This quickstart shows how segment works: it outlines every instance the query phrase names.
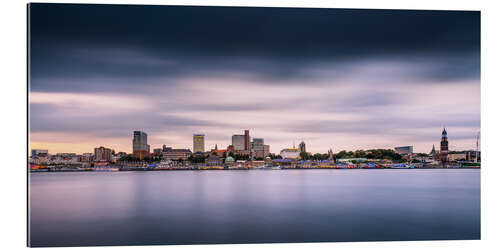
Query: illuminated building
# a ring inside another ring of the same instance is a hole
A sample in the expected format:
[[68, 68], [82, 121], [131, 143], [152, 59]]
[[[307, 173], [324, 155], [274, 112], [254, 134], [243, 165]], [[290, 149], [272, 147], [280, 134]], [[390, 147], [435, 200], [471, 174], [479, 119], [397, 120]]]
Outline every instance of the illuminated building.
[[193, 137], [193, 153], [201, 153], [205, 151], [204, 136], [206, 135], [202, 134], [194, 134]]

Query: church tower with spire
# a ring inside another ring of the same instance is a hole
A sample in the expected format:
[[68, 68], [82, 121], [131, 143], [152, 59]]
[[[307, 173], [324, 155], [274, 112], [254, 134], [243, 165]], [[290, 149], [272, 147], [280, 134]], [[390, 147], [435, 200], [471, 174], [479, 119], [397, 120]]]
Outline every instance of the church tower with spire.
[[431, 152], [429, 154], [432, 158], [432, 159], [437, 161], [438, 159], [439, 161], [439, 157], [438, 153], [435, 148], [435, 145], [433, 144]]
[[444, 126], [442, 133], [440, 145], [439, 160], [443, 163], [447, 162], [448, 150], [448, 141], [447, 132]]

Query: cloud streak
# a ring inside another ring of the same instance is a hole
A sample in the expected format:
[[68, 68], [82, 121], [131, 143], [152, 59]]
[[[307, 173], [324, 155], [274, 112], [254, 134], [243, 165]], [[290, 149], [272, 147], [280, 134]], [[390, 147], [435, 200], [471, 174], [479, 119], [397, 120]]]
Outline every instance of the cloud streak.
[[230, 145], [231, 136], [250, 128], [252, 137], [264, 137], [274, 153], [304, 139], [312, 152], [324, 152], [331, 147], [335, 150], [414, 145], [417, 151], [426, 152], [438, 142], [441, 128], [446, 124], [450, 137], [450, 144], [457, 149], [473, 148], [475, 134], [480, 128], [480, 79], [479, 12], [461, 11], [407, 11], [277, 8], [247, 8], [46, 4], [32, 4], [30, 14], [30, 139], [33, 145], [68, 151], [91, 151], [94, 146], [106, 145], [121, 151], [131, 152], [131, 134], [133, 130], [146, 130], [153, 148], [165, 144], [176, 147], [191, 148], [192, 133], [206, 133], [207, 147]]

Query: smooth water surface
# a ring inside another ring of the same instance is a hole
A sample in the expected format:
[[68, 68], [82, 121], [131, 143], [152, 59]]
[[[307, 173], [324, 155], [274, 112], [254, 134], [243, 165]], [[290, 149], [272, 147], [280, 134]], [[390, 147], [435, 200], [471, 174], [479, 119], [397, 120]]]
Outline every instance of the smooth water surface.
[[29, 173], [30, 192], [29, 197], [29, 237], [31, 246], [67, 246], [163, 244], [250, 243], [279, 242], [367, 241], [394, 240], [433, 240], [480, 239], [480, 170], [476, 169], [390, 169], [384, 170], [282, 170], [214, 171], [101, 172], [51, 173]]

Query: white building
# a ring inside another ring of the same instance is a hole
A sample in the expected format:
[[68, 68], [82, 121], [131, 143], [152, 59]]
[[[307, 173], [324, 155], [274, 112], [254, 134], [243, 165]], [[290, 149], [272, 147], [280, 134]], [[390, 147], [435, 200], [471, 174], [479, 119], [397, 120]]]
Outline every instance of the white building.
[[413, 146], [402, 146], [400, 147], [395, 147], [396, 154], [397, 153], [403, 155], [413, 154]]
[[296, 148], [288, 148], [280, 151], [280, 156], [284, 159], [298, 159], [300, 156], [300, 150]]

